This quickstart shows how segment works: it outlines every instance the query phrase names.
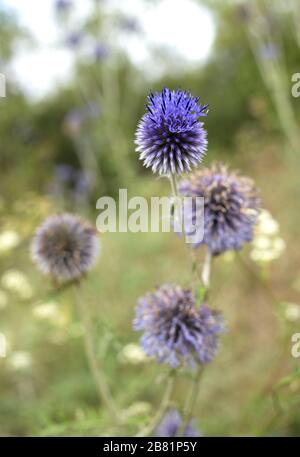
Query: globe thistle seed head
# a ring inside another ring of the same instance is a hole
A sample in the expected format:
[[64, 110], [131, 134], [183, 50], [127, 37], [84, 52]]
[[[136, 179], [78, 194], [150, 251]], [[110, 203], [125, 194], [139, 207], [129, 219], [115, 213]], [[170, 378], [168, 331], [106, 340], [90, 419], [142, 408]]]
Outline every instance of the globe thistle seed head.
[[203, 122], [200, 122], [199, 118], [207, 115], [207, 111], [208, 105], [201, 106], [199, 103], [199, 97], [194, 98], [190, 92], [178, 90], [173, 92], [169, 88], [164, 88], [161, 93], [150, 93], [148, 97], [148, 103], [146, 107], [148, 111], [142, 118], [137, 128], [135, 141], [140, 159], [146, 167], [151, 167], [153, 173], [166, 174], [175, 174], [179, 175], [189, 171], [201, 161], [206, 151], [207, 146], [206, 131], [203, 127]]
[[31, 251], [32, 257], [38, 268], [45, 274], [50, 276], [60, 283], [80, 278], [92, 267], [99, 252], [99, 244], [95, 230], [90, 224], [75, 215], [66, 213], [61, 215], [56, 215], [48, 217], [37, 229], [33, 237], [31, 245]]
[[199, 363], [205, 364], [212, 360], [217, 350], [219, 336], [224, 330], [223, 319], [219, 313], [210, 309], [204, 303], [199, 309], [195, 305], [196, 301], [191, 291], [172, 284], [167, 284], [157, 288], [153, 293], [148, 293], [138, 301], [134, 323], [135, 330], [144, 332], [141, 341], [142, 347], [147, 355], [155, 358], [158, 363], [166, 363], [174, 368], [184, 365], [192, 367]]
[[[252, 241], [254, 228], [259, 212], [259, 201], [256, 189], [251, 179], [230, 171], [223, 164], [214, 164], [210, 167], [201, 169], [179, 184], [179, 191], [182, 196], [204, 197], [204, 235], [203, 239], [200, 243], [196, 243], [193, 247], [197, 247], [201, 244], [206, 244], [213, 255], [217, 255], [229, 250], [238, 250], [247, 242]], [[195, 220], [194, 214], [188, 214], [187, 220]], [[195, 205], [191, 211], [195, 211]]]
[[[167, 412], [161, 421], [156, 430], [156, 437], [179, 437], [179, 433], [182, 425], [182, 421], [181, 417], [179, 413], [176, 409], [172, 409]], [[190, 420], [187, 424], [184, 430], [183, 429], [182, 437], [200, 437], [201, 435], [194, 425], [194, 421]]]

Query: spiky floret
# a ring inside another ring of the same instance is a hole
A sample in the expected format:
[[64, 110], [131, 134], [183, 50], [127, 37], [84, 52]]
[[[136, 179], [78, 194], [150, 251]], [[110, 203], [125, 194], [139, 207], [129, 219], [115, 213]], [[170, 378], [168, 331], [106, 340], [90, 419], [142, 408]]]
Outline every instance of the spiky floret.
[[135, 141], [140, 159], [146, 167], [151, 167], [153, 173], [166, 174], [175, 174], [179, 175], [189, 171], [201, 161], [206, 151], [207, 146], [206, 131], [203, 127], [203, 122], [200, 122], [199, 118], [207, 115], [208, 105], [201, 106], [199, 103], [199, 97], [193, 97], [190, 92], [178, 90], [176, 91], [164, 88], [161, 93], [154, 93], [150, 92], [146, 107], [148, 111], [142, 118], [137, 128]]
[[[227, 167], [222, 164], [214, 164], [210, 167], [200, 169], [179, 184], [179, 191], [182, 196], [204, 197], [204, 235], [203, 240], [195, 245], [206, 244], [213, 255], [217, 255], [229, 250], [238, 250], [247, 242], [251, 241], [253, 237], [253, 231], [259, 211], [259, 201], [257, 191], [253, 181], [249, 178], [241, 176], [236, 172], [229, 171]], [[196, 219], [194, 214], [190, 214], [185, 218], [192, 221]], [[194, 205], [191, 212], [195, 211]]]
[[146, 354], [156, 358], [157, 362], [164, 362], [175, 368], [181, 365], [194, 366], [198, 363], [208, 363], [213, 359], [218, 347], [219, 334], [224, 331], [222, 316], [216, 311], [210, 309], [204, 303], [199, 309], [195, 305], [195, 297], [191, 291], [172, 284], [166, 284], [157, 288], [154, 292], [148, 293], [138, 301], [134, 323], [135, 330], [144, 332], [141, 340], [141, 344]]
[[[165, 415], [162, 419], [156, 430], [156, 437], [178, 437], [181, 430], [182, 424], [182, 419], [180, 413], [175, 409], [170, 409]], [[200, 437], [201, 435], [196, 427], [193, 419], [190, 419], [182, 431], [182, 437]]]
[[46, 219], [37, 229], [33, 237], [31, 245], [31, 251], [32, 257], [37, 266], [44, 274], [48, 275], [58, 282], [70, 281], [81, 277], [92, 267], [99, 252], [99, 242], [97, 238], [96, 232], [90, 224], [79, 217], [65, 212], [64, 214], [51, 216]]

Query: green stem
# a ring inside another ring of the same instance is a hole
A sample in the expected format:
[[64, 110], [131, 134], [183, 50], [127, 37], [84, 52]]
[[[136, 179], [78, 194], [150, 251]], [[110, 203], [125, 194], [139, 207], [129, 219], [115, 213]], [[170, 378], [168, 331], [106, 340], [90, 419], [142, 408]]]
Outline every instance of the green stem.
[[112, 395], [101, 370], [99, 370], [96, 352], [94, 346], [91, 316], [90, 316], [86, 301], [81, 296], [80, 290], [81, 288], [78, 282], [75, 292], [75, 299], [76, 305], [83, 327], [85, 348], [86, 354], [90, 368], [92, 374], [101, 400], [113, 418], [115, 420], [119, 422], [120, 418], [118, 411], [113, 399]]
[[157, 412], [154, 416], [151, 422], [139, 432], [134, 437], [145, 437], [151, 435], [153, 431], [154, 431], [161, 421], [168, 408], [170, 404], [170, 400], [174, 389], [175, 383], [175, 373], [171, 372], [167, 381], [167, 385], [159, 408]]
[[204, 368], [201, 364], [198, 368], [195, 378], [194, 378], [190, 396], [189, 396], [188, 400], [185, 405], [183, 412], [182, 423], [179, 433], [179, 436], [183, 436], [185, 430], [189, 422], [193, 416], [195, 410], [197, 406], [197, 402], [199, 393], [199, 385], [202, 378], [202, 375], [204, 371]]
[[175, 198], [178, 198], [178, 193], [176, 177], [172, 172], [169, 176], [170, 181], [172, 190], [172, 193]]

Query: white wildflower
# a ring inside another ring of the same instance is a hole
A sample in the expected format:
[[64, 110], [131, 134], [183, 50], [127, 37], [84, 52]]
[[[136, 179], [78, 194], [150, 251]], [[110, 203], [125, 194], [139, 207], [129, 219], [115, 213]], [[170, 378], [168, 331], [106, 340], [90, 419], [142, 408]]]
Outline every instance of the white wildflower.
[[1, 285], [6, 289], [12, 292], [17, 294], [20, 298], [25, 299], [30, 299], [33, 295], [33, 289], [26, 276], [20, 271], [11, 269], [6, 271], [2, 276], [1, 281]]

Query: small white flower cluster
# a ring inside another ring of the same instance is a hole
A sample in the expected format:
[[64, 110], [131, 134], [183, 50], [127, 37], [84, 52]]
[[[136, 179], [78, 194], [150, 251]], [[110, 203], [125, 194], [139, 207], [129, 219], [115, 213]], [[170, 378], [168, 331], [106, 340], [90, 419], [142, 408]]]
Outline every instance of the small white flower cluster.
[[267, 263], [272, 261], [280, 257], [283, 252], [285, 248], [285, 244], [284, 240], [280, 236], [279, 225], [278, 223], [267, 210], [262, 210], [260, 213], [255, 231], [255, 235], [252, 244], [252, 249], [250, 253], [250, 256], [253, 261], [260, 263]]
[[296, 303], [290, 303], [288, 302], [284, 304], [285, 306], [285, 311], [284, 309], [285, 315], [285, 317], [287, 321], [292, 322], [300, 321], [300, 305]]
[[16, 232], [12, 230], [6, 230], [1, 233], [0, 234], [0, 254], [4, 254], [18, 246], [21, 240], [19, 234]]
[[43, 320], [57, 321], [59, 318], [59, 314], [58, 307], [57, 303], [50, 301], [49, 302], [41, 303], [37, 304], [33, 309], [33, 314], [35, 318]]
[[148, 361], [149, 359], [145, 353], [140, 346], [134, 343], [129, 343], [120, 351], [119, 356], [121, 363], [125, 364], [129, 364], [136, 365]]
[[22, 272], [18, 270], [10, 269], [3, 274], [1, 278], [1, 283], [2, 287], [11, 292], [19, 296], [19, 298], [26, 300], [32, 298], [33, 294], [33, 289], [30, 283], [27, 278]]
[[25, 351], [14, 351], [10, 356], [8, 360], [9, 366], [12, 370], [17, 371], [22, 371], [31, 368], [33, 364], [33, 360], [32, 356], [29, 352]]

